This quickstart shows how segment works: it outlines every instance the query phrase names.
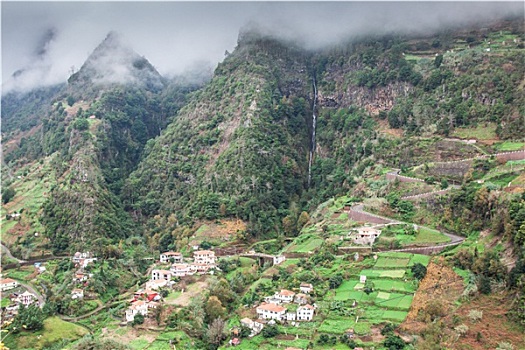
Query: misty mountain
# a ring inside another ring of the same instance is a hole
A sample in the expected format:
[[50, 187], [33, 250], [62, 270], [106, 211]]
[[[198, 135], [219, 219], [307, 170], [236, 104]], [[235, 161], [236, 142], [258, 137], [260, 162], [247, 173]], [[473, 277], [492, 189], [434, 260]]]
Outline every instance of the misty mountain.
[[93, 52], [84, 63], [78, 72], [75, 73], [67, 80], [71, 87], [78, 89], [95, 86], [107, 86], [113, 84], [132, 85], [140, 87], [150, 91], [160, 91], [165, 85], [165, 81], [147, 59], [141, 56], [125, 43], [120, 35], [115, 32], [110, 32], [99, 46], [97, 46]]

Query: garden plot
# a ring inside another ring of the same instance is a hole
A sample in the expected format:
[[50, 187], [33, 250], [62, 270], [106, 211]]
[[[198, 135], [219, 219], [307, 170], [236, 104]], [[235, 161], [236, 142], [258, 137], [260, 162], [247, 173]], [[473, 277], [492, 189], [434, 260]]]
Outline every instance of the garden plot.
[[387, 270], [366, 269], [361, 271], [361, 275], [363, 275], [369, 278], [387, 278], [400, 279], [404, 277], [406, 272], [405, 270], [396, 269], [388, 270]]
[[411, 260], [408, 258], [393, 258], [380, 256], [376, 263], [374, 267], [378, 269], [385, 268], [406, 268]]

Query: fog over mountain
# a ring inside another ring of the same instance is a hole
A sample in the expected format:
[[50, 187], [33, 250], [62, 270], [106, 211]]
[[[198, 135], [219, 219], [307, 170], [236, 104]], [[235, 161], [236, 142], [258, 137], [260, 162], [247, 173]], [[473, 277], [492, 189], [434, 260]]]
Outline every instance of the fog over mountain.
[[25, 90], [39, 86], [63, 82], [75, 71], [79, 69], [92, 51], [106, 36], [109, 31], [116, 30], [132, 44], [134, 50], [148, 59], [163, 76], [179, 74], [189, 69], [215, 65], [224, 58], [225, 50], [232, 50], [236, 44], [239, 30], [247, 25], [256, 26], [271, 34], [298, 41], [307, 47], [312, 48], [333, 44], [341, 40], [373, 32], [424, 33], [452, 26], [464, 25], [510, 16], [523, 16], [523, 2], [285, 2], [90, 2], [2, 2], [2, 91]]

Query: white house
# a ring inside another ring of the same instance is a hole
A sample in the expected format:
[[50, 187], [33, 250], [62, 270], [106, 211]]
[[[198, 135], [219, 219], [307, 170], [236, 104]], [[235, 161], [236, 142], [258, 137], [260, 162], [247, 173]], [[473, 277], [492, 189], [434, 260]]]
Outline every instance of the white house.
[[148, 310], [148, 306], [146, 302], [142, 301], [138, 300], [140, 301], [135, 301], [126, 311], [125, 317], [127, 322], [131, 322], [133, 321], [135, 316], [140, 313], [144, 316], [147, 316]]
[[146, 282], [145, 287], [146, 289], [153, 290], [157, 290], [161, 288], [166, 286], [168, 283], [168, 281], [164, 279], [158, 279], [160, 280], [148, 281]]
[[308, 297], [307, 295], [302, 293], [299, 293], [295, 295], [294, 302], [298, 304], [307, 304], [308, 302]]
[[189, 264], [184, 263], [180, 264], [173, 264], [170, 270], [174, 276], [179, 277], [181, 277], [189, 275], [194, 275], [196, 271], [196, 267], [192, 264]]
[[279, 300], [284, 303], [289, 303], [293, 301], [294, 300], [295, 292], [289, 290], [283, 289], [279, 292], [276, 292], [274, 296], [275, 299]]
[[27, 291], [25, 291], [25, 292], [19, 295], [17, 299], [18, 303], [20, 303], [26, 306], [28, 306], [34, 302], [37, 299], [35, 295]]
[[297, 320], [300, 321], [310, 321], [313, 319], [315, 308], [311, 305], [305, 305], [303, 306], [299, 306], [297, 310]]
[[18, 286], [18, 282], [17, 281], [10, 278], [8, 278], [0, 280], [0, 291], [3, 291], [12, 289], [17, 287]]
[[286, 257], [284, 255], [280, 255], [278, 256], [274, 256], [273, 259], [273, 263], [274, 265], [278, 265], [286, 260]]
[[256, 312], [259, 318], [264, 319], [269, 319], [282, 321], [285, 318], [286, 310], [285, 308], [279, 305], [270, 303], [262, 303], [261, 305], [256, 308]]
[[152, 278], [151, 278], [153, 281], [163, 279], [168, 281], [171, 280], [172, 275], [173, 275], [171, 271], [167, 270], [154, 269], [153, 271], [152, 269]]
[[360, 275], [360, 283], [362, 284], [366, 283], [367, 278], [368, 277], [364, 275]]
[[216, 259], [215, 254], [213, 251], [207, 250], [203, 250], [199, 251], [195, 251], [194, 254], [194, 262], [197, 264], [203, 264], [212, 265], [216, 263]]
[[364, 226], [351, 231], [350, 235], [354, 243], [362, 245], [372, 245], [377, 237], [381, 234], [381, 230], [379, 230], [373, 227], [368, 227]]
[[74, 299], [83, 299], [84, 297], [84, 291], [81, 289], [73, 289], [71, 293], [71, 298]]
[[302, 294], [303, 293], [308, 294], [313, 291], [313, 285], [308, 283], [301, 283], [299, 288]]
[[88, 279], [88, 275], [87, 275], [82, 272], [79, 272], [75, 273], [73, 280], [77, 282], [82, 282], [87, 280]]
[[289, 312], [286, 312], [285, 319], [288, 321], [295, 321], [297, 316], [296, 312], [291, 311], [287, 311]]
[[74, 263], [79, 263], [81, 259], [86, 259], [91, 258], [91, 253], [89, 252], [76, 252], [73, 257], [72, 260]]
[[165, 252], [160, 254], [160, 262], [163, 263], [168, 263], [173, 259], [175, 264], [176, 263], [183, 262], [183, 257], [181, 253], [169, 251], [170, 252]]
[[244, 318], [240, 320], [241, 325], [250, 329], [252, 333], [248, 336], [252, 337], [260, 333], [264, 327], [263, 323], [258, 322], [250, 319], [248, 318]]

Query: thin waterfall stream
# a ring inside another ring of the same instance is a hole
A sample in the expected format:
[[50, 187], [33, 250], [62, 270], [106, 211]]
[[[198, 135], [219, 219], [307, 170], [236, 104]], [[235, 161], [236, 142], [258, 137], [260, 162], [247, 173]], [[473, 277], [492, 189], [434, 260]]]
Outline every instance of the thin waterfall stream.
[[317, 90], [315, 78], [314, 76], [313, 81], [313, 88], [314, 92], [312, 112], [312, 125], [311, 144], [309, 156], [308, 171], [308, 188], [310, 187], [311, 181], [311, 171], [313, 159], [316, 147], [316, 114], [317, 94]]

